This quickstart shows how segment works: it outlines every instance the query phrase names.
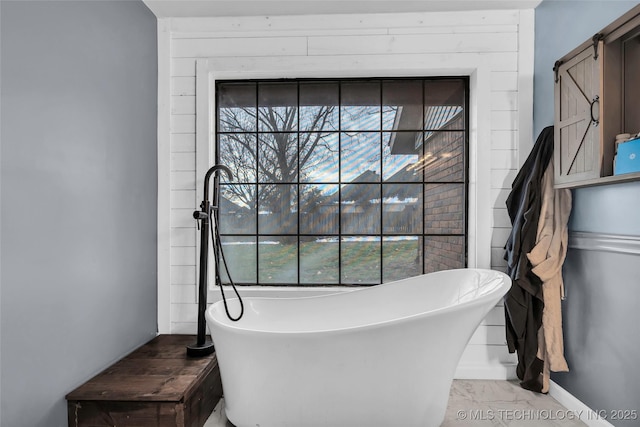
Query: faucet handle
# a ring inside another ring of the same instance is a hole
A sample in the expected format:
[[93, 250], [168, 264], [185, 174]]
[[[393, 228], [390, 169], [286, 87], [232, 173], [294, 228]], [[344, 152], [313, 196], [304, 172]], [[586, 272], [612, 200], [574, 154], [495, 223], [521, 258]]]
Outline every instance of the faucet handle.
[[208, 218], [208, 215], [204, 212], [197, 210], [193, 212], [193, 216], [196, 221], [197, 221], [197, 230], [200, 230], [200, 221], [201, 221]]
[[194, 219], [198, 220], [202, 220], [207, 218], [208, 216], [206, 212], [202, 212], [202, 211], [197, 210], [193, 212], [193, 215]]

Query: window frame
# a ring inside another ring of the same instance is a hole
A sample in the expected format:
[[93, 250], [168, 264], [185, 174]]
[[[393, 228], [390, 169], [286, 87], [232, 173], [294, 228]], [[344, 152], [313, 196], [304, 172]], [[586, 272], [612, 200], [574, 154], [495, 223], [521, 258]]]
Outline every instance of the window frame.
[[[215, 136], [214, 118], [216, 109], [214, 89], [216, 80], [298, 78], [401, 77], [423, 77], [447, 75], [469, 77], [469, 103], [468, 107], [469, 123], [469, 164], [467, 242], [467, 268], [491, 268], [492, 213], [490, 156], [491, 150], [491, 68], [490, 57], [477, 54], [451, 56], [444, 55], [428, 55], [424, 61], [389, 61], [375, 55], [357, 58], [345, 57], [297, 57], [279, 58], [275, 57], [259, 58], [201, 58], [196, 61], [196, 194], [195, 206], [200, 202], [203, 189], [202, 177], [215, 157], [212, 143]], [[328, 287], [286, 286], [280, 287], [246, 286], [242, 288], [243, 295], [251, 296], [284, 297], [313, 296], [353, 290], [355, 288], [333, 285]], [[212, 302], [220, 300], [219, 291], [210, 280], [208, 300]], [[198, 253], [200, 242], [196, 237], [196, 253]], [[199, 260], [196, 256], [196, 269]]]
[[[260, 88], [281, 85], [291, 91], [295, 87], [296, 99], [295, 113], [297, 122], [302, 106], [297, 104], [306, 85], [326, 84], [335, 85], [339, 111], [347, 104], [343, 104], [343, 91], [336, 89], [353, 85], [374, 85], [378, 104], [372, 106], [379, 107], [380, 123], [375, 129], [344, 128], [343, 115], [338, 113], [338, 127], [332, 131], [313, 130], [312, 133], [330, 133], [339, 135], [338, 140], [345, 144], [343, 137], [350, 132], [379, 136], [380, 168], [385, 162], [383, 155], [385, 138], [394, 134], [411, 133], [423, 134], [426, 139], [428, 134], [450, 135], [463, 139], [454, 146], [462, 149], [462, 177], [447, 179], [437, 178], [433, 180], [422, 172], [420, 180], [410, 181], [385, 180], [383, 170], [378, 180], [356, 182], [344, 177], [342, 169], [345, 165], [341, 159], [337, 164], [338, 174], [336, 180], [318, 182], [302, 180], [300, 171], [296, 171], [296, 180], [269, 184], [253, 176], [254, 181], [239, 184], [255, 187], [258, 192], [261, 185], [291, 185], [296, 188], [297, 233], [286, 232], [282, 233], [260, 231], [260, 219], [256, 216], [257, 228], [252, 232], [246, 231], [221, 230], [222, 239], [228, 236], [258, 241], [265, 237], [273, 238], [289, 236], [297, 239], [296, 283], [261, 282], [259, 245], [256, 245], [256, 283], [236, 283], [244, 286], [263, 286], [348, 287], [373, 286], [402, 278], [394, 279], [385, 275], [385, 241], [396, 236], [417, 238], [418, 255], [421, 259], [417, 274], [424, 274], [433, 269], [427, 261], [426, 246], [428, 240], [442, 238], [462, 239], [462, 252], [456, 254], [462, 268], [467, 267], [467, 249], [469, 166], [469, 76], [447, 76], [324, 78], [220, 80], [215, 81], [213, 97], [218, 98], [217, 90], [221, 84], [231, 88], [236, 84], [255, 86], [253, 97], [256, 106], [255, 129], [243, 130], [239, 133], [255, 135], [256, 144], [260, 145], [261, 135], [270, 134], [264, 129], [260, 129], [259, 110]], [[344, 217], [346, 205], [338, 203], [336, 234], [303, 231], [300, 221], [301, 198], [299, 193], [304, 185], [320, 185], [338, 186], [337, 195], [350, 185], [354, 188], [364, 185], [376, 188], [380, 201], [384, 199], [385, 188], [405, 184], [420, 188], [420, 220], [418, 229], [401, 233], [384, 231], [384, 204], [380, 204], [378, 215], [379, 229], [370, 233], [345, 229]], [[420, 86], [422, 111], [426, 101], [424, 96], [427, 87], [455, 81], [463, 90], [461, 120], [447, 121], [432, 129], [425, 122], [426, 118], [421, 118], [422, 128], [396, 129], [384, 125], [384, 100], [385, 88], [403, 82]], [[337, 265], [338, 283], [303, 282], [301, 246], [305, 238], [321, 236], [337, 237], [339, 258]], [[350, 268], [343, 257], [348, 246], [343, 239], [358, 236], [379, 237], [378, 251], [379, 277], [373, 282], [365, 278], [363, 283], [353, 280], [346, 280], [345, 272]], [[427, 195], [431, 188], [453, 185], [462, 192], [461, 226], [459, 231], [429, 228], [426, 215], [430, 199]], [[228, 135], [238, 133], [226, 129], [220, 129], [216, 125], [212, 142], [216, 151]], [[308, 132], [297, 125], [289, 133], [295, 134], [297, 139]], [[214, 122], [220, 122], [220, 110], [216, 107]], [[219, 158], [221, 153], [216, 153], [216, 163], [227, 164]], [[229, 185], [235, 185], [238, 179], [234, 179]], [[421, 144], [420, 152], [426, 147]]]

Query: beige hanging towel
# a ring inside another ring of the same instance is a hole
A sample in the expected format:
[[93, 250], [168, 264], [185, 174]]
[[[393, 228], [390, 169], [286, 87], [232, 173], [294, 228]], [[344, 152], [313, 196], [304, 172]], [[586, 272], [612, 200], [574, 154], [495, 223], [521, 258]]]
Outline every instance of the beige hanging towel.
[[566, 189], [553, 190], [553, 162], [550, 162], [543, 177], [542, 186], [542, 203], [535, 246], [527, 255], [533, 267], [532, 272], [542, 280], [542, 288], [544, 307], [541, 327], [538, 334], [538, 358], [544, 361], [542, 384], [542, 392], [548, 392], [550, 371], [559, 372], [569, 371], [564, 355], [562, 324], [561, 301], [564, 296], [564, 287], [562, 275], [562, 266], [566, 256], [568, 237], [568, 231], [567, 226], [572, 204], [570, 190]]

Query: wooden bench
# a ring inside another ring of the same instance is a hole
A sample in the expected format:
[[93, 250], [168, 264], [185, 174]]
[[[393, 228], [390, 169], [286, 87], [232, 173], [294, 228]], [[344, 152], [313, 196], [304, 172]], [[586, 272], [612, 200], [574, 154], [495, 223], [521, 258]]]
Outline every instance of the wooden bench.
[[215, 354], [200, 358], [187, 358], [185, 346], [194, 342], [196, 337], [185, 335], [160, 335], [131, 353], [67, 395], [68, 415], [68, 427], [103, 427], [107, 426], [166, 427], [202, 427], [212, 412], [222, 395], [222, 388], [219, 371]]

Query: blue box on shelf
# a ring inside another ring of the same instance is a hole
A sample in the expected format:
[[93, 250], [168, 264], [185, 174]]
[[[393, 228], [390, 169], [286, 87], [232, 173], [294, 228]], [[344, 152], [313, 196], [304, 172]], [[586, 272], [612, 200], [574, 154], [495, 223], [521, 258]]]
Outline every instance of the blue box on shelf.
[[632, 140], [620, 143], [617, 146], [617, 150], [614, 167], [614, 175], [617, 175], [636, 172], [640, 172], [640, 137]]

